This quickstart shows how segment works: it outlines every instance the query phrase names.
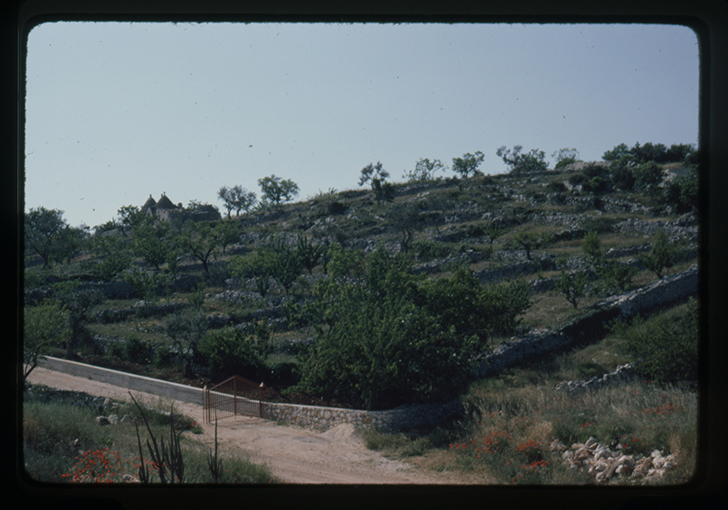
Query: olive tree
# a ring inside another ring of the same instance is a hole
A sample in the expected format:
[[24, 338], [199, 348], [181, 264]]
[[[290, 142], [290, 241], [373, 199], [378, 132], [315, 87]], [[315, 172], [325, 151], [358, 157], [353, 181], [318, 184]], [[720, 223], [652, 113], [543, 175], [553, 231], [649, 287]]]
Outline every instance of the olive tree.
[[362, 169], [359, 181], [359, 187], [371, 181], [371, 186], [375, 196], [375, 200], [379, 203], [384, 202], [391, 202], [394, 198], [394, 189], [391, 183], [385, 181], [390, 176], [389, 172], [383, 169], [381, 162], [377, 162], [376, 166], [371, 163]]
[[258, 183], [261, 188], [262, 194], [262, 199], [264, 203], [271, 203], [275, 205], [289, 201], [299, 194], [299, 186], [290, 179], [282, 179], [274, 175], [258, 179]]
[[523, 147], [517, 144], [512, 150], [502, 146], [498, 149], [496, 153], [509, 167], [511, 173], [515, 173], [518, 177], [522, 172], [527, 173], [540, 171], [544, 171], [548, 169], [548, 164], [545, 160], [545, 152], [537, 149], [533, 149], [527, 153], [521, 153]]
[[60, 302], [50, 302], [34, 307], [27, 307], [24, 311], [23, 350], [23, 380], [27, 381], [28, 376], [37, 366], [41, 357], [49, 353], [49, 349], [55, 344], [63, 345], [70, 340], [70, 333], [68, 319], [68, 311]]
[[218, 192], [218, 196], [223, 202], [229, 218], [231, 217], [232, 210], [236, 210], [236, 215], [239, 215], [241, 210], [248, 211], [256, 204], [256, 194], [240, 186], [234, 186], [230, 188], [223, 186]]
[[47, 209], [43, 207], [33, 208], [24, 215], [25, 243], [25, 249], [40, 256], [43, 261], [43, 268], [50, 267], [54, 251], [58, 246], [58, 242], [67, 224], [63, 217], [63, 211], [54, 209]]

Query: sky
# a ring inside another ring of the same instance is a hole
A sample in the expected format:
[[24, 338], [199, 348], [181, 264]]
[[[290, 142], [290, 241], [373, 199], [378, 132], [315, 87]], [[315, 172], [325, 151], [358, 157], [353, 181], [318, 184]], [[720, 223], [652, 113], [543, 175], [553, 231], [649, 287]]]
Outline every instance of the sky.
[[495, 153], [500, 146], [543, 150], [552, 168], [555, 150], [575, 147], [583, 161], [594, 161], [620, 143], [698, 144], [699, 48], [694, 31], [678, 25], [390, 24], [52, 22], [38, 25], [27, 36], [25, 155], [25, 211], [39, 207], [62, 210], [69, 225], [95, 227], [115, 218], [122, 205], [141, 206], [151, 194], [157, 201], [163, 192], [175, 203], [206, 202], [225, 212], [217, 190], [238, 185], [261, 196], [258, 179], [272, 175], [298, 183], [301, 201], [326, 191], [358, 189], [361, 168], [380, 161], [393, 182], [402, 182], [420, 158], [438, 159], [449, 168], [439, 176], [453, 176], [451, 159], [480, 151], [486, 156], [480, 170], [487, 174], [507, 173], [508, 167]]

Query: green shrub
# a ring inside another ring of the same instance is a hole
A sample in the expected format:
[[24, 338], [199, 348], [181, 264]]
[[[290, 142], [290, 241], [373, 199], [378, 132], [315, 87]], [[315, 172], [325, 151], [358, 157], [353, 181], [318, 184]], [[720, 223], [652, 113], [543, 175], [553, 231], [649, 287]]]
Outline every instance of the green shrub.
[[569, 177], [568, 182], [573, 186], [579, 185], [583, 183], [587, 180], [585, 176], [581, 173], [577, 173]]
[[268, 343], [252, 337], [247, 337], [237, 328], [225, 328], [220, 330], [208, 331], [202, 339], [198, 347], [199, 354], [207, 360], [208, 366], [214, 380], [221, 381], [236, 375], [253, 380], [261, 380], [265, 373], [265, 365], [264, 358], [267, 353]]
[[651, 271], [655, 273], [658, 278], [662, 278], [665, 271], [671, 269], [680, 256], [680, 248], [669, 244], [667, 235], [662, 229], [657, 232], [649, 254], [638, 254], [637, 258]]
[[621, 190], [627, 191], [632, 190], [635, 183], [635, 178], [632, 169], [628, 164], [632, 159], [627, 160], [618, 160], [613, 163], [610, 168], [613, 186]]
[[146, 364], [150, 363], [153, 359], [154, 353], [154, 348], [150, 341], [141, 339], [138, 335], [132, 334], [125, 340], [123, 347], [126, 360], [133, 363]]
[[270, 359], [265, 362], [266, 376], [264, 379], [267, 384], [290, 386], [296, 384], [300, 379], [298, 368], [298, 364], [296, 361], [281, 359]]
[[158, 342], [154, 347], [153, 364], [157, 367], [167, 367], [171, 366], [174, 362], [176, 356], [170, 345], [166, 343], [162, 342]]
[[451, 246], [441, 242], [426, 240], [422, 240], [413, 242], [410, 247], [410, 251], [415, 255], [418, 260], [428, 261], [445, 258], [452, 254], [454, 250]]
[[548, 184], [547, 188], [549, 192], [558, 193], [562, 193], [566, 191], [567, 189], [564, 183], [559, 181], [552, 181]]
[[693, 298], [688, 304], [646, 320], [638, 316], [632, 322], [628, 329], [618, 325], [615, 331], [626, 337], [626, 352], [633, 356], [635, 369], [646, 377], [660, 383], [674, 383], [684, 381], [697, 382], [698, 372], [698, 304]]

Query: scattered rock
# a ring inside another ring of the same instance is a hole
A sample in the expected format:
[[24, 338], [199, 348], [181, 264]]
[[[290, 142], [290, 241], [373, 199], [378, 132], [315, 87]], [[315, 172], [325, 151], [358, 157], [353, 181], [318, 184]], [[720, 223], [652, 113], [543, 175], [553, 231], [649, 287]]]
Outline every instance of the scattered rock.
[[108, 418], [104, 416], [97, 416], [96, 419], [97, 424], [98, 424], [102, 426], [110, 425], [110, 422]]

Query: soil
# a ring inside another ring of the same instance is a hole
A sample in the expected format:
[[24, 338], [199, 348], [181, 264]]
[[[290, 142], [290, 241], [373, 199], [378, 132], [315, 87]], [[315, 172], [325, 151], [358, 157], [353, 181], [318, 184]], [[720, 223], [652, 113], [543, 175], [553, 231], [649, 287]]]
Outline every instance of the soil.
[[[279, 425], [274, 422], [255, 417], [238, 416], [218, 420], [218, 440], [224, 448], [239, 448], [250, 453], [251, 460], [268, 466], [274, 475], [285, 483], [306, 484], [450, 484], [477, 483], [477, 479], [468, 481], [461, 473], [436, 472], [420, 469], [405, 462], [386, 458], [378, 452], [367, 449], [359, 433], [349, 424], [342, 424], [322, 433], [309, 429], [291, 425]], [[69, 391], [80, 391], [95, 396], [101, 396], [123, 401], [131, 401], [128, 389], [37, 367], [29, 376], [29, 382]], [[204, 424], [202, 406], [183, 402], [175, 402], [176, 411], [198, 420], [203, 433], [198, 435], [187, 432], [190, 436], [207, 444], [212, 444], [214, 440], [214, 424]], [[160, 397], [140, 392], [131, 392], [136, 399], [148, 402], [157, 402]]]

